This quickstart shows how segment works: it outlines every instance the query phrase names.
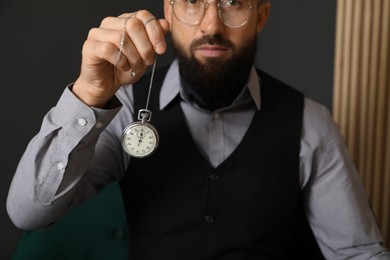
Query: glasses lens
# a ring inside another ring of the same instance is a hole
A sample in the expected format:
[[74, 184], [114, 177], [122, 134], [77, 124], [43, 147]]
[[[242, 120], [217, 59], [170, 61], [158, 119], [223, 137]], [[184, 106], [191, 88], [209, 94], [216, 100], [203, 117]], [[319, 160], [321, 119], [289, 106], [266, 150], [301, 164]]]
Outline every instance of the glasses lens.
[[[222, 20], [224, 24], [230, 27], [239, 27], [245, 24], [248, 20], [250, 16], [252, 8], [252, 3], [248, 0], [221, 0], [218, 5], [219, 7], [219, 15]], [[196, 25], [200, 23], [207, 8], [207, 1], [199, 0], [171, 0], [172, 9], [174, 14], [177, 19], [183, 23], [190, 25]]]
[[220, 13], [219, 13], [221, 18], [226, 25], [232, 27], [239, 27], [245, 24], [248, 20], [250, 16], [252, 5], [250, 1], [248, 0], [224, 0], [220, 2]]
[[199, 0], [173, 0], [171, 2], [174, 14], [178, 20], [186, 24], [193, 25], [199, 24], [202, 19], [204, 11], [204, 6], [203, 1]]

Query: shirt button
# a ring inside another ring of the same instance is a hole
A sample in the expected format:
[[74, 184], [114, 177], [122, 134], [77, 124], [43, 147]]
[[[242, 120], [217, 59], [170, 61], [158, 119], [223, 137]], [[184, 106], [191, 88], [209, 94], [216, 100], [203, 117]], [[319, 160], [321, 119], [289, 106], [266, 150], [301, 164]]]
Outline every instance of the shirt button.
[[210, 215], [206, 215], [205, 218], [206, 223], [207, 223], [211, 224], [215, 222], [215, 221], [214, 217]]
[[213, 174], [209, 175], [209, 178], [213, 181], [217, 181], [219, 179], [219, 175], [215, 173], [211, 173]]
[[78, 120], [78, 124], [82, 126], [84, 126], [88, 123], [87, 122], [84, 118], [79, 118]]
[[101, 122], [97, 122], [95, 125], [96, 128], [98, 129], [102, 127], [103, 125], [103, 123]]
[[220, 115], [219, 113], [215, 113], [213, 117], [215, 118], [213, 119], [217, 119], [221, 116]]
[[57, 165], [58, 170], [60, 170], [64, 169], [64, 164], [62, 162], [58, 162]]

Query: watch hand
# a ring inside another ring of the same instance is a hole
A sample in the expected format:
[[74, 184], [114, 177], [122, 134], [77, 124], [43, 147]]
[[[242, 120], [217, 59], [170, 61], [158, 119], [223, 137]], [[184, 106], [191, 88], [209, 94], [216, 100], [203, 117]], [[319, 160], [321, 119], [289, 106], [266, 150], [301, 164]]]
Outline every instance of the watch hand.
[[142, 129], [138, 134], [139, 139], [143, 139], [145, 136], [144, 130]]

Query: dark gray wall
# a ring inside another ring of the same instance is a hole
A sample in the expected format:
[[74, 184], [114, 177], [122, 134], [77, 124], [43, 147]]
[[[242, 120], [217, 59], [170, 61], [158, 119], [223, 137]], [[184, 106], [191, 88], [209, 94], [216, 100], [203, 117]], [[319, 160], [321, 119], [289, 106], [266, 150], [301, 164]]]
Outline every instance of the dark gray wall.
[[[90, 27], [98, 26], [103, 17], [133, 11], [140, 8], [153, 10], [160, 18], [162, 14], [160, 8], [163, 1], [107, 0], [86, 0], [74, 1], [37, 0], [33, 1], [21, 0], [3, 0], [0, 4], [0, 58], [1, 92], [0, 98], [1, 112], [1, 142], [2, 154], [1, 165], [3, 169], [0, 176], [0, 259], [9, 259], [17, 244], [21, 232], [13, 226], [6, 213], [5, 204], [8, 188], [19, 159], [28, 142], [39, 129], [42, 117], [55, 104], [64, 87], [75, 79], [79, 70], [81, 47]], [[309, 96], [331, 108], [336, 0], [297, 0], [293, 1], [271, 0], [273, 5], [270, 20], [260, 40], [256, 63], [266, 71], [301, 90]], [[169, 54], [159, 58], [159, 66], [164, 65], [171, 60], [173, 55]]]
[[332, 105], [333, 71], [334, 49], [336, 18], [336, 4], [337, 0], [295, 0], [291, 1], [281, 0], [271, 0], [272, 6], [270, 19], [264, 31], [260, 36], [259, 49], [257, 56], [257, 65], [270, 73], [304, 92], [308, 96], [325, 105], [330, 109]]

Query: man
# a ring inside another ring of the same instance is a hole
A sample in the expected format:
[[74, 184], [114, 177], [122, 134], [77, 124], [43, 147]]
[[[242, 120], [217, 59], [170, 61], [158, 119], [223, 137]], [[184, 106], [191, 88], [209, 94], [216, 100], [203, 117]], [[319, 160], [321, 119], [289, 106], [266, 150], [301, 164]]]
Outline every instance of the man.
[[[211, 2], [179, 0], [164, 0], [165, 19], [157, 19], [146, 10], [104, 19], [100, 27], [91, 30], [83, 47], [83, 57], [80, 75], [75, 82], [66, 88], [57, 105], [45, 117], [41, 130], [30, 143], [20, 162], [9, 191], [7, 209], [11, 218], [20, 229], [45, 228], [58, 220], [71, 208], [81, 203], [108, 183], [119, 178], [129, 226], [129, 259], [390, 259], [390, 254], [382, 244], [381, 236], [358, 176], [335, 124], [324, 107], [305, 97], [299, 92], [253, 66], [257, 35], [263, 30], [270, 11], [270, 2], [249, 0]], [[165, 33], [171, 32], [172, 45], [177, 57], [172, 65], [142, 77], [147, 67], [155, 63], [155, 53], [162, 54], [166, 51]]]

